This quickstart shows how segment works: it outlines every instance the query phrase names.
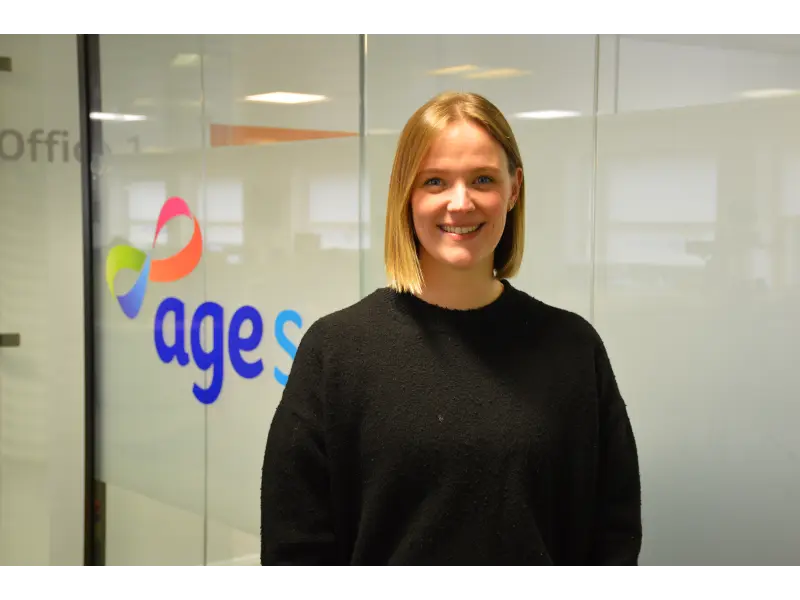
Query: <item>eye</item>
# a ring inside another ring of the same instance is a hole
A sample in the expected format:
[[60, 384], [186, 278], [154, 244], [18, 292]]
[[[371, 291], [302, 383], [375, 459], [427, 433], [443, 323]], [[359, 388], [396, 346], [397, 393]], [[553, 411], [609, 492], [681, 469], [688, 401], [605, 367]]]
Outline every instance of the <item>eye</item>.
[[493, 178], [487, 175], [481, 175], [476, 179], [476, 183], [481, 184], [490, 184], [494, 182]]
[[430, 178], [425, 181], [423, 185], [426, 186], [439, 186], [443, 185], [443, 183], [441, 179], [437, 177], [433, 177], [435, 178]]

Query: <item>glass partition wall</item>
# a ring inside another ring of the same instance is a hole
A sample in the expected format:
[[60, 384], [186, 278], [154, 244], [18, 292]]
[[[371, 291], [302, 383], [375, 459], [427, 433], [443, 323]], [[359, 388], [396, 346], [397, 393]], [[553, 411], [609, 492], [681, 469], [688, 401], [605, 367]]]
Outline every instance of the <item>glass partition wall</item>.
[[476, 36], [218, 36], [100, 36], [94, 77], [97, 190], [95, 320], [97, 345], [97, 475], [102, 496], [103, 552], [105, 564], [258, 564], [260, 466], [267, 432], [300, 338], [314, 320], [385, 285], [382, 236], [389, 171], [400, 130], [415, 108], [441, 90], [468, 90], [484, 94], [506, 113], [518, 137], [525, 165], [527, 190], [526, 255], [516, 285], [543, 300], [581, 314], [595, 324], [607, 343], [637, 436], [642, 468], [644, 529], [642, 564], [791, 564], [800, 540], [795, 469], [800, 444], [789, 430], [800, 376], [790, 363], [798, 354], [800, 321], [794, 310], [800, 291], [800, 144], [791, 126], [800, 114], [800, 42], [792, 35], [776, 49], [773, 36]]

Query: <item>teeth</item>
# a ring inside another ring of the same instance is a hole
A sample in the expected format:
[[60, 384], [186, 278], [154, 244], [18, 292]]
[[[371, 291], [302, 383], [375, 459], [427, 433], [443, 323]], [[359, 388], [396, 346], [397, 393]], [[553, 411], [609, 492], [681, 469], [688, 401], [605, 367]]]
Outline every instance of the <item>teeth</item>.
[[466, 234], [471, 233], [475, 231], [479, 228], [479, 225], [474, 226], [470, 227], [455, 227], [443, 225], [439, 227], [444, 231], [449, 233], [462, 234]]

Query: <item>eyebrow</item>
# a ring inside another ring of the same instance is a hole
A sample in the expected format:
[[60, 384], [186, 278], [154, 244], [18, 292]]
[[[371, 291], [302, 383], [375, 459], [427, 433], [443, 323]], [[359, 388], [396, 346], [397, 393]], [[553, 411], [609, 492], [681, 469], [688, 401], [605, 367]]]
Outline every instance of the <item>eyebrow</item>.
[[[427, 168], [420, 171], [419, 174], [420, 177], [427, 175], [431, 175], [444, 174], [451, 172], [450, 170], [442, 168]], [[468, 171], [472, 173], [483, 172], [489, 172], [498, 173], [502, 172], [502, 168], [494, 166], [483, 166], [481, 167], [474, 168]]]

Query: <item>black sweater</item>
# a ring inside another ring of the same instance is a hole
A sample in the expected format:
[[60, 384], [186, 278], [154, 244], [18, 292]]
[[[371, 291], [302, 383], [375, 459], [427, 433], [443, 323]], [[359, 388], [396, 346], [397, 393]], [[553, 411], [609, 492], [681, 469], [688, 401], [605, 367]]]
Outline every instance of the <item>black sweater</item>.
[[542, 303], [504, 281], [504, 293], [488, 307], [464, 311], [439, 308], [410, 295], [382, 288], [353, 305], [317, 320], [302, 338], [268, 437], [262, 473], [261, 518], [261, 564], [637, 564], [641, 541], [640, 482], [636, 447], [629, 419], [602, 342], [594, 328], [580, 316]]

